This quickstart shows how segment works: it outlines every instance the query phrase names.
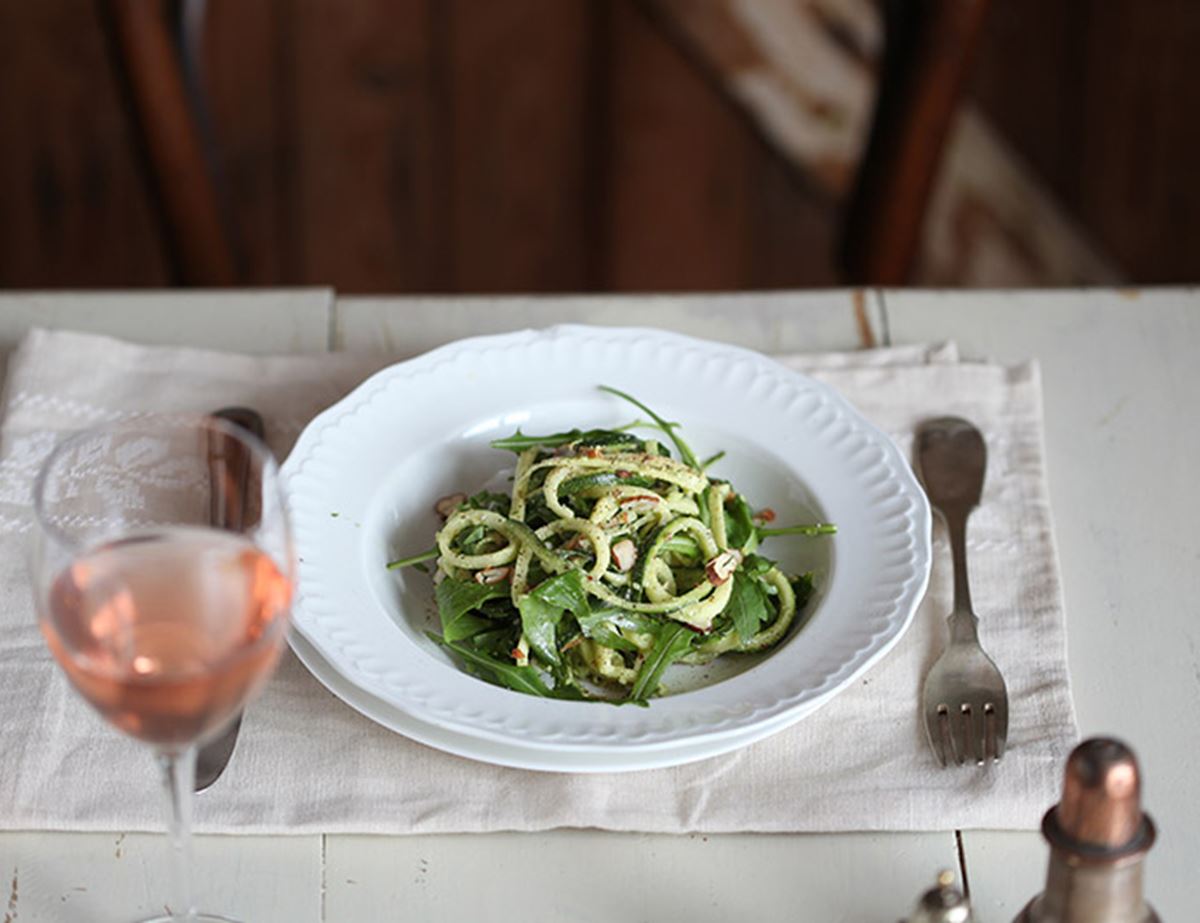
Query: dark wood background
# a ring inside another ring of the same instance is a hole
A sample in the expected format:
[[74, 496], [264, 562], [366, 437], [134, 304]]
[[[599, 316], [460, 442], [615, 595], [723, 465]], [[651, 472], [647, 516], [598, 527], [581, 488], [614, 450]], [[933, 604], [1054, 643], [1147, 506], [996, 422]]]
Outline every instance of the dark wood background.
[[[834, 284], [832, 252], [839, 207], [779, 156], [637, 0], [211, 0], [207, 69], [231, 226], [251, 284], [327, 284], [345, 292], [466, 292], [764, 288]], [[971, 93], [1081, 224], [1135, 282], [1195, 282], [1200, 251], [1200, 75], [1200, 3], [1188, 0], [998, 0], [988, 25]], [[170, 285], [174, 279], [95, 4], [81, 0], [0, 0], [0, 287], [92, 287]]]
[[1073, 216], [1135, 282], [1146, 283], [1200, 281], [1200, 8], [1195, 0], [995, 0], [975, 72], [974, 95], [991, 118]]

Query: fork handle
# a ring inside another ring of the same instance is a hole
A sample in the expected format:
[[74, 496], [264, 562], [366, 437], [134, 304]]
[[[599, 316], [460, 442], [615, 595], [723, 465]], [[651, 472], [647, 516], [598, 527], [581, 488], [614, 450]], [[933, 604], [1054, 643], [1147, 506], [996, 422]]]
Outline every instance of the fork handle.
[[951, 644], [960, 643], [978, 643], [978, 618], [970, 611], [956, 609], [947, 618], [950, 640]]
[[947, 526], [952, 555], [954, 588], [954, 606], [948, 621], [952, 641], [976, 641], [978, 637], [977, 630], [978, 620], [973, 610], [970, 594], [965, 539], [967, 515], [965, 511], [961, 513], [943, 514]]

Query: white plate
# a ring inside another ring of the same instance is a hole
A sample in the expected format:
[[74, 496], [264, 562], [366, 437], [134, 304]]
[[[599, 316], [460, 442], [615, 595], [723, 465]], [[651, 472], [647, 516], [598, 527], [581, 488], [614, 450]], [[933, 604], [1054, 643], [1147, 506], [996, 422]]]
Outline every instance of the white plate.
[[[549, 751], [667, 751], [787, 725], [844, 688], [896, 644], [925, 590], [929, 565], [929, 507], [909, 468], [892, 443], [833, 391], [756, 353], [653, 330], [569, 327], [460, 341], [378, 373], [308, 426], [284, 466], [300, 563], [295, 625], [317, 652], [350, 683], [423, 724], [472, 739]], [[619, 386], [682, 425], [682, 431], [701, 457], [724, 447], [730, 453], [714, 472], [728, 478], [756, 506], [773, 506], [781, 520], [819, 518], [837, 523], [838, 535], [822, 539], [773, 539], [765, 551], [790, 569], [817, 568], [822, 588], [809, 623], [761, 660], [728, 659], [751, 668], [732, 676], [701, 670], [680, 694], [662, 697], [644, 709], [542, 699], [491, 686], [463, 673], [424, 633], [437, 626], [427, 577], [385, 571], [387, 559], [430, 546], [437, 521], [430, 506], [440, 496], [480, 485], [513, 459], [487, 443], [518, 428], [533, 433], [623, 423], [637, 416], [627, 404], [596, 389], [597, 384]]]
[[451, 754], [497, 765], [529, 770], [577, 773], [615, 773], [663, 768], [695, 762], [724, 754], [762, 740], [815, 710], [805, 710], [780, 724], [759, 725], [742, 734], [655, 750], [604, 748], [593, 751], [574, 749], [549, 750], [523, 747], [519, 742], [501, 743], [461, 734], [421, 722], [397, 707], [359, 688], [339, 673], [300, 634], [292, 633], [289, 638], [293, 652], [318, 681], [350, 707], [371, 720], [414, 741]]

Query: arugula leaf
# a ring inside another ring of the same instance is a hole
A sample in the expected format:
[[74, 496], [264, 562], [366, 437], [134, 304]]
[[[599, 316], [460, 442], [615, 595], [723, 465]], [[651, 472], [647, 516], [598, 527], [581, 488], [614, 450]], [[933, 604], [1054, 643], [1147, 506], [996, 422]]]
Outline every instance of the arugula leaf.
[[499, 628], [490, 628], [471, 637], [468, 641], [475, 651], [487, 654], [506, 662], [511, 661], [511, 653], [518, 643], [519, 631], [515, 625], [505, 625]]
[[772, 609], [765, 590], [760, 580], [738, 572], [733, 576], [734, 583], [732, 592], [725, 611], [731, 617], [739, 638], [743, 643], [749, 641], [772, 615]]
[[473, 509], [488, 510], [507, 516], [511, 508], [511, 497], [505, 493], [483, 490], [469, 497], [460, 505], [459, 509], [475, 510]]
[[639, 437], [632, 433], [621, 430], [592, 429], [586, 432], [577, 440], [578, 444], [584, 446], [631, 446], [640, 445], [642, 441]]
[[674, 536], [661, 544], [662, 552], [671, 552], [685, 558], [694, 560], [700, 558], [700, 549], [695, 539], [688, 535], [684, 534]]
[[555, 694], [545, 683], [536, 669], [527, 666], [521, 667], [496, 659], [465, 644], [450, 641], [428, 632], [429, 637], [438, 644], [458, 655], [461, 659], [493, 681], [516, 691], [543, 697], [550, 697]]
[[507, 596], [511, 589], [508, 583], [485, 584], [453, 579], [445, 579], [435, 588], [435, 597], [442, 626], [444, 639], [448, 643], [460, 641], [493, 626], [490, 621], [472, 613], [488, 600]]
[[583, 635], [605, 646], [619, 650], [638, 651], [638, 647], [623, 634], [621, 628], [636, 633], [657, 635], [663, 628], [663, 622], [640, 614], [615, 608], [603, 608], [576, 617]]
[[558, 680], [557, 684], [550, 692], [550, 697], [562, 700], [575, 701], [580, 701], [591, 700], [593, 697], [584, 692], [575, 682], [572, 676], [566, 680]]
[[580, 571], [571, 569], [544, 581], [516, 602], [521, 616], [522, 630], [532, 649], [544, 663], [556, 666], [562, 664], [556, 641], [556, 631], [565, 611], [570, 611], [578, 617], [591, 611]]
[[613, 623], [604, 618], [591, 623], [584, 632], [585, 637], [606, 647], [616, 650], [632, 652], [638, 652], [639, 648], [622, 634]]
[[439, 548], [435, 547], [411, 556], [395, 560], [388, 562], [386, 566], [388, 570], [393, 570], [409, 566], [414, 566], [422, 569], [422, 562], [433, 560], [437, 558], [440, 553]]
[[607, 487], [619, 484], [623, 484], [639, 487], [650, 487], [654, 485], [654, 479], [631, 474], [622, 475], [615, 472], [600, 472], [594, 474], [584, 475], [569, 479], [562, 483], [559, 488], [560, 495], [571, 496], [584, 490], [600, 487]]
[[483, 546], [493, 541], [494, 539], [492, 530], [487, 526], [480, 524], [466, 530], [456, 538], [454, 543], [463, 554], [473, 555], [478, 554], [485, 550]]
[[751, 553], [745, 556], [739, 569], [739, 573], [743, 573], [749, 576], [756, 577], [760, 577], [772, 568], [776, 566], [775, 562], [760, 555]]
[[820, 535], [833, 534], [837, 532], [837, 526], [832, 524], [817, 523], [815, 524], [802, 524], [779, 528], [773, 528], [757, 527], [756, 532], [760, 540], [773, 536], [796, 535], [815, 536]]
[[801, 613], [815, 592], [815, 586], [814, 573], [810, 572], [793, 577], [790, 581], [795, 597], [796, 610]]
[[512, 451], [518, 453], [535, 446], [556, 447], [576, 443], [593, 446], [614, 445], [633, 445], [642, 442], [635, 435], [617, 430], [593, 429], [585, 431], [576, 428], [571, 430], [542, 436], [528, 435], [522, 433], [519, 428], [512, 436], [494, 440], [490, 444], [493, 448]]
[[644, 660], [629, 694], [629, 699], [643, 701], [656, 692], [666, 668], [685, 654], [691, 647], [693, 642], [698, 636], [691, 630], [681, 623], [673, 623], [662, 630], [655, 644]]
[[601, 385], [599, 389], [628, 401], [650, 416], [656, 426], [670, 438], [679, 452], [684, 463], [695, 470], [702, 471], [702, 466], [691, 449], [675, 431], [679, 424], [668, 422], [634, 397], [613, 387]]
[[554, 685], [551, 691], [551, 696], [558, 699], [580, 701], [592, 698], [580, 685], [568, 660], [564, 659], [558, 666], [552, 667], [551, 672], [554, 679]]
[[724, 513], [726, 524], [727, 543], [729, 547], [745, 550], [751, 550], [757, 545], [758, 537], [753, 519], [753, 512], [744, 498], [739, 495], [726, 502]]

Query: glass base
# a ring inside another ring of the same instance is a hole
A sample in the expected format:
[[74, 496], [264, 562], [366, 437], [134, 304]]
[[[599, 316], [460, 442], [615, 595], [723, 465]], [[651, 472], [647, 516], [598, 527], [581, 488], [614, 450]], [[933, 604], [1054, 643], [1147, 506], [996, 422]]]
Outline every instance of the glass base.
[[199, 912], [189, 917], [175, 916], [161, 916], [139, 921], [137, 923], [241, 923], [233, 918]]

